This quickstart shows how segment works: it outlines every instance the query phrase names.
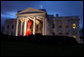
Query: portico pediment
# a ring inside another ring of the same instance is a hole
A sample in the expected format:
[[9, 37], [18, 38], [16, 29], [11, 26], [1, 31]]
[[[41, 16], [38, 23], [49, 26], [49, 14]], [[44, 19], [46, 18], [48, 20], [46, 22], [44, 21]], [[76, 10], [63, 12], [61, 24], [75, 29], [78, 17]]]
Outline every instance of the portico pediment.
[[17, 13], [16, 15], [25, 14], [31, 14], [34, 13], [32, 14], [37, 13], [46, 13], [43, 11], [32, 8], [28, 8], [24, 10]]

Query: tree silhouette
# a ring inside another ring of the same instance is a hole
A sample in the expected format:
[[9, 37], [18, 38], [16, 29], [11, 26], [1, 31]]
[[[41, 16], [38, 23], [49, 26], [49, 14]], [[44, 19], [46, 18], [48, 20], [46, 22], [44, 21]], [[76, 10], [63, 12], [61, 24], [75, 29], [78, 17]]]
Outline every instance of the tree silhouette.
[[83, 27], [80, 31], [80, 38], [83, 39]]

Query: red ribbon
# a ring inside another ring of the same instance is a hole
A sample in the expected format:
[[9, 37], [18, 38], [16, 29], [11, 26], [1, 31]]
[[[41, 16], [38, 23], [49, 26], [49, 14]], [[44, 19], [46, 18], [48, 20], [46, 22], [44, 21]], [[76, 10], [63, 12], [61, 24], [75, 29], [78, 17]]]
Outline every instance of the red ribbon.
[[32, 21], [30, 21], [30, 18], [27, 23], [28, 24], [27, 29], [25, 36], [31, 35], [31, 31], [30, 26], [31, 28]]

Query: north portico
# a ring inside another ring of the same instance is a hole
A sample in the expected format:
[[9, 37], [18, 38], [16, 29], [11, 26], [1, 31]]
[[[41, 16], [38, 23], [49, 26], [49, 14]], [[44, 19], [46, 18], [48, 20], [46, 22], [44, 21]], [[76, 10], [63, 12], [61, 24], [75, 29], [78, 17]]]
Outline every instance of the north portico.
[[19, 35], [24, 36], [25, 36], [25, 35], [27, 28], [28, 24], [27, 23], [29, 19], [32, 21], [31, 30], [32, 34], [34, 35], [38, 33], [39, 34], [45, 35], [46, 34], [46, 30], [45, 27], [46, 29], [45, 23], [46, 25], [46, 12], [44, 11], [39, 10], [31, 8], [28, 8], [24, 10], [17, 13], [16, 16], [17, 14], [17, 18], [16, 31], [16, 36], [21, 36]]

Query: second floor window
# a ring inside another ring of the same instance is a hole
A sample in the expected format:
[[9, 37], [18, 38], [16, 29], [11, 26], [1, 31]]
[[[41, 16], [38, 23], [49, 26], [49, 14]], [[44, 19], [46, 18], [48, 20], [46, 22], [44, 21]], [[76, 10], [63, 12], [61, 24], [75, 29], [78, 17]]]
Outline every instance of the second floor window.
[[68, 28], [69, 26], [67, 23], [65, 27]]
[[62, 28], [62, 25], [60, 23], [59, 28]]
[[76, 27], [76, 24], [73, 24], [73, 29], [77, 28]]
[[52, 28], [56, 27], [54, 25], [54, 24], [52, 24]]

